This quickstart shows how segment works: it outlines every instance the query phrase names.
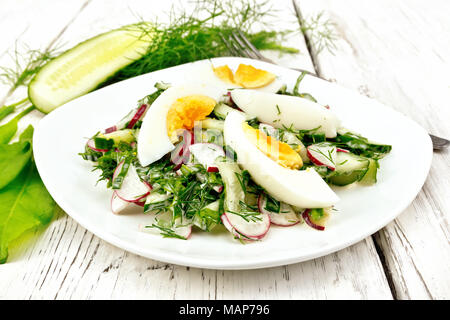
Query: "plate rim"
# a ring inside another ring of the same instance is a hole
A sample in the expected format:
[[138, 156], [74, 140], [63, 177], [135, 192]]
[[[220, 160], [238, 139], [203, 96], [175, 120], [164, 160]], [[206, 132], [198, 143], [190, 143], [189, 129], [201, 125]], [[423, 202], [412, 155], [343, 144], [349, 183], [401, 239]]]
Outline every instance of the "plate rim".
[[[426, 160], [426, 170], [422, 170], [422, 176], [413, 193], [407, 198], [402, 198], [402, 204], [396, 212], [379, 221], [366, 231], [353, 237], [346, 237], [344, 241], [337, 245], [329, 244], [314, 252], [309, 252], [295, 257], [291, 254], [283, 258], [279, 257], [271, 260], [269, 255], [262, 259], [253, 257], [249, 262], [243, 261], [237, 262], [232, 260], [220, 259], [209, 260], [202, 258], [198, 258], [171, 253], [166, 254], [157, 250], [152, 251], [150, 246], [145, 252], [135, 245], [113, 234], [91, 225], [84, 220], [83, 215], [77, 214], [59, 193], [54, 191], [53, 187], [49, 187], [46, 182], [47, 174], [41, 165], [45, 158], [37, 151], [41, 142], [41, 132], [45, 132], [46, 123], [50, 121], [60, 113], [64, 112], [64, 108], [81, 98], [87, 97], [90, 93], [70, 101], [53, 111], [38, 122], [33, 137], [33, 153], [38, 171], [47, 189], [60, 208], [84, 228], [105, 241], [119, 248], [147, 258], [168, 263], [199, 268], [221, 270], [239, 270], [258, 269], [293, 264], [321, 257], [348, 247], [362, 240], [380, 230], [400, 215], [414, 200], [422, 188], [428, 176], [431, 167], [433, 152], [431, 139], [425, 129], [412, 119], [407, 117], [395, 109], [376, 100], [362, 95], [355, 91], [335, 83], [331, 84], [341, 89], [350, 92], [383, 106], [410, 124], [427, 137], [428, 150]], [[204, 61], [216, 62], [222, 60], [228, 61], [233, 60], [250, 63], [255, 62], [261, 65], [272, 65], [258, 60], [236, 57], [218, 57], [220, 58], [205, 59], [155, 71], [112, 84], [106, 88], [134, 79], [157, 72], [180, 68], [185, 68], [190, 65]], [[329, 82], [312, 76], [305, 75], [318, 81], [329, 84]], [[277, 65], [279, 69], [291, 70], [285, 67]], [[92, 92], [97, 92], [103, 88]]]

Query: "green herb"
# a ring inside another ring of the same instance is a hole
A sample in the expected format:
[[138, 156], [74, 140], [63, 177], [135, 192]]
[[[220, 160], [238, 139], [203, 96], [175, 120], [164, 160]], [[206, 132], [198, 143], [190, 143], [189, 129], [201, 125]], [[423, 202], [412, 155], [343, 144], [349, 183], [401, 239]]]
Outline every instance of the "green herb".
[[382, 158], [392, 150], [392, 145], [387, 145], [372, 143], [366, 138], [351, 132], [347, 132], [344, 134], [338, 134], [336, 138], [329, 140], [333, 141], [336, 146], [348, 149], [351, 152], [357, 155], [377, 160]]
[[302, 72], [298, 78], [297, 79], [294, 87], [292, 92], [289, 92], [285, 89], [280, 92], [280, 94], [295, 96], [305, 98], [314, 102], [318, 102], [317, 101], [311, 94], [307, 93], [300, 93], [299, 91], [299, 87], [300, 83], [303, 79], [306, 74], [306, 72]]
[[14, 67], [0, 67], [0, 82], [9, 85], [10, 89], [4, 99], [8, 98], [19, 86], [27, 86], [36, 73], [48, 62], [56, 56], [56, 49], [51, 49], [50, 47], [43, 51], [26, 48], [25, 47], [26, 53], [20, 53], [16, 43], [14, 51], [10, 56], [14, 63]]
[[265, 209], [272, 212], [279, 213], [281, 210], [281, 204], [279, 201], [268, 195], [264, 196], [266, 197]]
[[239, 216], [247, 222], [253, 222], [260, 221], [262, 220], [260, 212], [250, 211], [243, 211], [239, 212], [233, 211], [228, 210], [229, 213], [234, 214]]
[[201, 229], [208, 232], [212, 230], [215, 226], [221, 222], [220, 217], [220, 212], [209, 208], [204, 208], [200, 210], [195, 214], [194, 219], [198, 221], [197, 226], [201, 227]]
[[145, 226], [145, 228], [156, 228], [160, 230], [161, 231], [160, 234], [165, 238], [175, 238], [184, 240], [188, 240], [185, 237], [178, 235], [175, 231], [170, 228], [165, 227], [157, 225], [158, 224], [153, 224], [150, 226]]
[[323, 12], [319, 12], [314, 16], [308, 17], [307, 19], [299, 18], [300, 30], [305, 36], [308, 46], [315, 51], [315, 54], [319, 54], [321, 51], [326, 50], [333, 54], [336, 47], [335, 43], [338, 38], [335, 30], [334, 23], [330, 19], [326, 19]]
[[276, 105], [277, 113], [277, 115], [281, 115], [281, 113], [280, 109], [278, 105]]

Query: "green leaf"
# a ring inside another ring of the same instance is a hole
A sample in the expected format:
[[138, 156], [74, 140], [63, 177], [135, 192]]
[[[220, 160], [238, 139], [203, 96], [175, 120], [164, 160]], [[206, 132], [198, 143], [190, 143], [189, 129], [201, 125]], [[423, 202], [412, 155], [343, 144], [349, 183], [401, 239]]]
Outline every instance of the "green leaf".
[[0, 109], [0, 120], [4, 119], [7, 116], [15, 111], [15, 106], [2, 106]]
[[11, 144], [0, 144], [0, 189], [1, 189], [8, 185], [11, 181], [15, 179], [23, 169], [29, 161], [32, 155], [32, 146], [31, 141], [33, 133], [33, 128], [30, 124], [26, 130], [22, 133], [18, 142]]
[[12, 119], [7, 123], [1, 126], [0, 127], [0, 144], [5, 144], [9, 143], [16, 133], [18, 128], [18, 121], [24, 116], [30, 112], [36, 107], [32, 106], [31, 106], [20, 113]]
[[28, 230], [32, 230], [47, 225], [51, 220], [54, 214], [56, 205], [40, 179], [38, 172], [33, 161], [30, 159], [25, 168], [7, 187], [0, 190], [0, 263], [5, 263], [8, 256], [8, 248], [11, 242], [17, 239]]

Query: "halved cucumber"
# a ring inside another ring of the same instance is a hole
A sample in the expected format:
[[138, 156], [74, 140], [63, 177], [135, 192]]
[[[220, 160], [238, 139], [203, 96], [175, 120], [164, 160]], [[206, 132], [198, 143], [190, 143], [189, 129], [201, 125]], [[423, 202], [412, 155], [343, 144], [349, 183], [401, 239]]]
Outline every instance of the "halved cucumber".
[[152, 36], [144, 33], [138, 25], [129, 25], [104, 33], [80, 43], [49, 62], [38, 72], [28, 87], [28, 95], [31, 102], [42, 112], [48, 113], [65, 103], [75, 98], [92, 91], [108, 78], [119, 70], [141, 57], [145, 53]]
[[338, 152], [336, 158], [336, 167], [335, 171], [333, 175], [328, 178], [329, 182], [335, 185], [344, 186], [360, 180], [364, 176], [368, 170], [369, 166], [369, 160], [351, 153], [342, 152]]

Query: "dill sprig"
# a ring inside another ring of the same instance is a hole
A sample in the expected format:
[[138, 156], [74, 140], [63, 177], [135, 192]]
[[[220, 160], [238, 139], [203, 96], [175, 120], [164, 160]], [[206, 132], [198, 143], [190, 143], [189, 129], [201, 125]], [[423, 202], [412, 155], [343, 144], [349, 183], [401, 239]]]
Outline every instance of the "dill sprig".
[[307, 17], [306, 19], [302, 18], [298, 19], [300, 26], [300, 31], [307, 37], [308, 43], [312, 48], [317, 55], [324, 50], [326, 50], [332, 54], [333, 54], [336, 47], [335, 43], [338, 38], [335, 29], [335, 24], [329, 19], [324, 16], [324, 11], [318, 13], [314, 16]]
[[[18, 43], [16, 42], [13, 53], [9, 53], [9, 55], [13, 61], [13, 67], [0, 67], [0, 82], [10, 86], [10, 88], [6, 95], [3, 99], [5, 100], [18, 88], [22, 86], [28, 86], [31, 80], [39, 71], [43, 66], [57, 55], [57, 49], [48, 48], [43, 51], [29, 48], [25, 45], [24, 53], [21, 53], [18, 47]], [[20, 105], [20, 102], [16, 103]]]

